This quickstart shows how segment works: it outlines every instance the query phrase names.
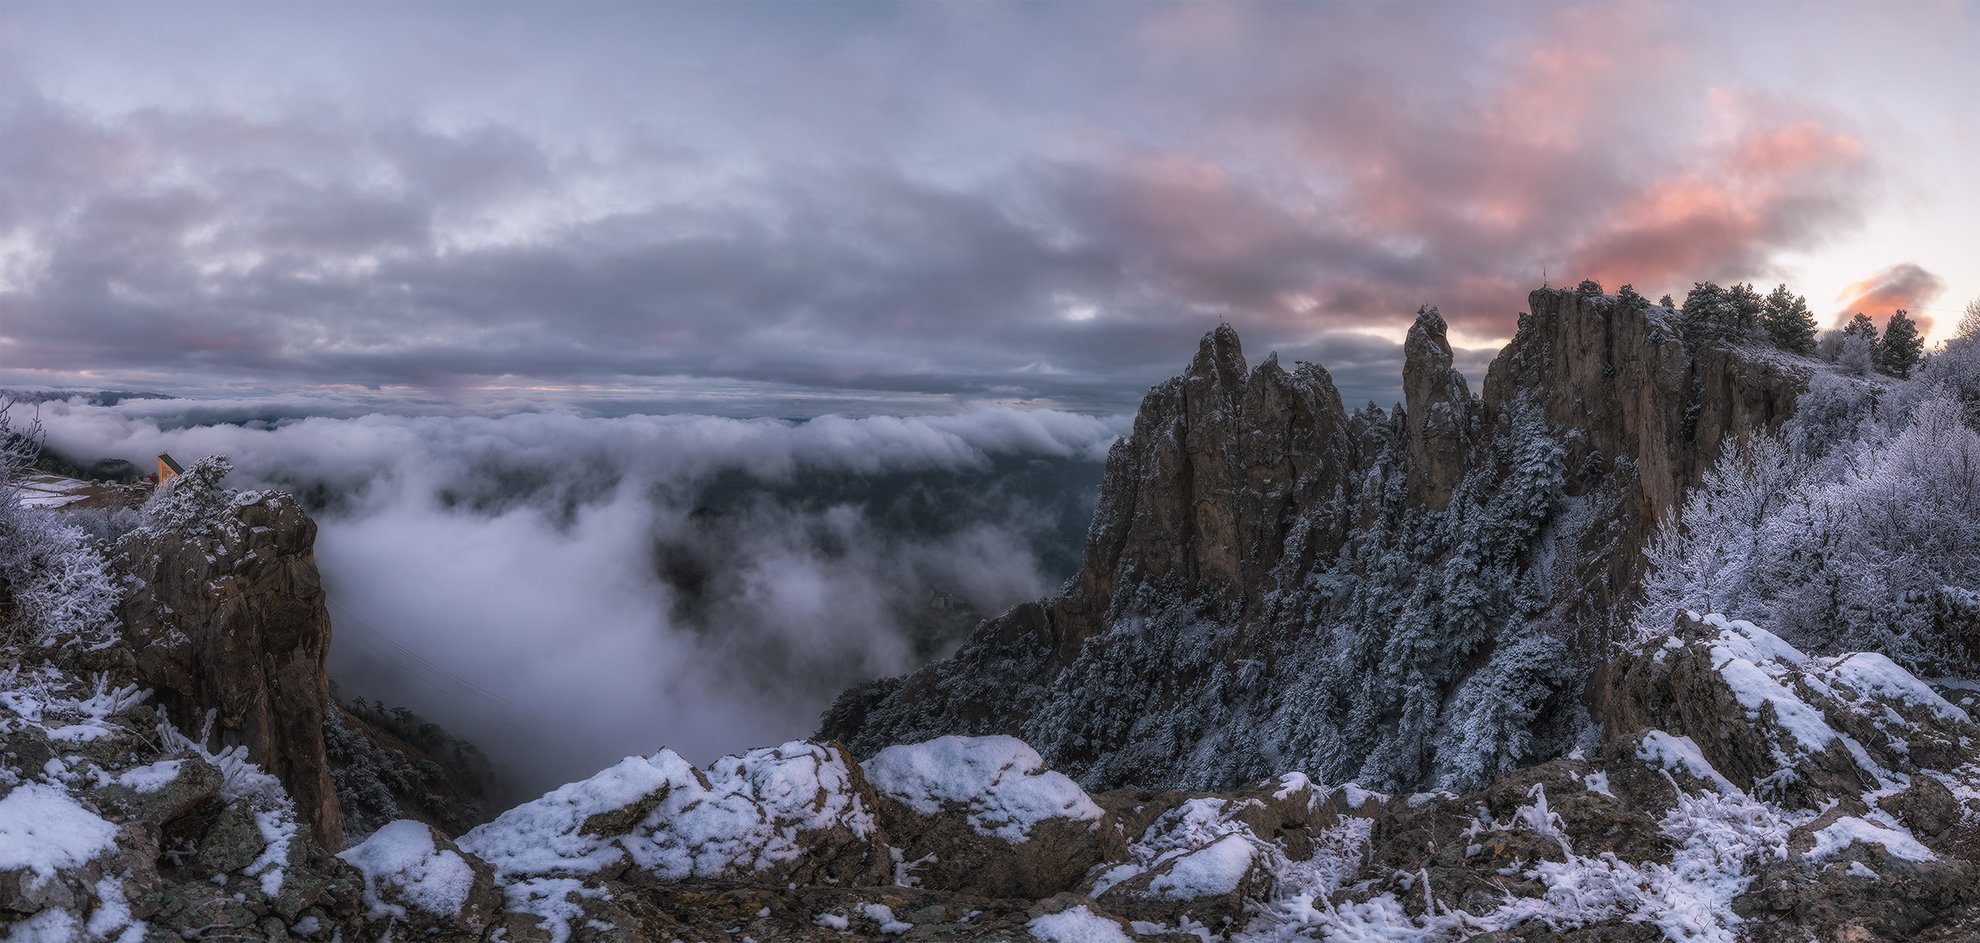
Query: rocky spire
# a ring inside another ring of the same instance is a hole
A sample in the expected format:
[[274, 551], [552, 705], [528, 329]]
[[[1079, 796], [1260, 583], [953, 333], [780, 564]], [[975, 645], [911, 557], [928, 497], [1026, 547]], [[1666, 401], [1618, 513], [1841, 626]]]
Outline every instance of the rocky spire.
[[1405, 359], [1403, 372], [1408, 446], [1408, 481], [1411, 496], [1430, 510], [1442, 510], [1449, 502], [1453, 490], [1468, 468], [1478, 436], [1478, 408], [1462, 374], [1454, 368], [1445, 321], [1435, 307], [1421, 308], [1404, 344]]
[[[1353, 489], [1354, 449], [1341, 399], [1325, 369], [1307, 363], [1288, 373], [1273, 355], [1249, 372], [1236, 331], [1225, 323], [1205, 335], [1186, 373], [1152, 389], [1142, 403], [1131, 435], [1111, 453], [1076, 592], [1065, 604], [1066, 611], [1099, 616], [1125, 588], [1155, 588], [1207, 595], [1236, 606], [1259, 591], [1286, 548], [1284, 536], [1298, 510], [1336, 499]], [[1338, 545], [1338, 532], [1317, 535], [1329, 550]]]

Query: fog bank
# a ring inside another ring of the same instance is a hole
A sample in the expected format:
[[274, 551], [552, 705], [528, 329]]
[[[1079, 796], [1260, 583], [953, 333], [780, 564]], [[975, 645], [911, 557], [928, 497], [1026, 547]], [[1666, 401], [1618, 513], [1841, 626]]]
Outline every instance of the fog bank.
[[75, 459], [123, 458], [147, 467], [152, 454], [228, 454], [237, 465], [230, 486], [295, 490], [321, 523], [317, 550], [337, 629], [330, 672], [341, 693], [410, 707], [478, 743], [526, 789], [538, 789], [589, 773], [625, 755], [669, 746], [696, 760], [811, 733], [819, 712], [851, 682], [907, 671], [952, 647], [973, 620], [1050, 591], [1074, 570], [1106, 448], [1126, 421], [1063, 413], [987, 408], [952, 416], [742, 420], [697, 416], [593, 417], [561, 412], [501, 416], [309, 415], [306, 397], [265, 401], [126, 400], [106, 407], [77, 400], [42, 404], [50, 445]]

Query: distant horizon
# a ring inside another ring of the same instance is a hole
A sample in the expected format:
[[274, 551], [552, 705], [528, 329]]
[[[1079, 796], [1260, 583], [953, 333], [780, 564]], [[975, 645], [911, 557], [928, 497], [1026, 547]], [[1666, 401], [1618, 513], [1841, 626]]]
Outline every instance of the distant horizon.
[[[1179, 345], [1174, 367], [1130, 391], [1092, 390], [1090, 398], [1068, 402], [1039, 398], [1003, 399], [856, 389], [785, 388], [773, 391], [761, 385], [733, 384], [716, 387], [687, 377], [676, 377], [679, 393], [671, 399], [653, 387], [523, 387], [500, 383], [438, 391], [411, 386], [373, 389], [349, 386], [319, 386], [305, 393], [268, 388], [218, 389], [194, 386], [177, 389], [147, 389], [132, 385], [74, 386], [0, 386], [0, 390], [43, 395], [116, 395], [125, 398], [273, 404], [283, 408], [266, 418], [338, 417], [377, 412], [417, 415], [492, 416], [534, 412], [574, 412], [594, 418], [681, 415], [802, 422], [823, 417], [910, 416], [954, 415], [985, 408], [1038, 409], [1104, 417], [1132, 415], [1146, 391], [1183, 372], [1195, 347]], [[1393, 343], [1392, 359], [1380, 356], [1350, 364], [1355, 372], [1345, 377], [1323, 361], [1312, 361], [1328, 371], [1349, 411], [1371, 404], [1387, 409], [1402, 404], [1403, 349]], [[1453, 348], [1455, 367], [1463, 373], [1474, 394], [1481, 394], [1487, 369], [1509, 340], [1493, 347]], [[1254, 368], [1268, 356], [1297, 361], [1275, 349], [1246, 349], [1246, 361]], [[1602, 286], [1611, 296], [1619, 286]], [[1888, 315], [1874, 319], [1881, 327]], [[337, 405], [323, 406], [326, 396]]]

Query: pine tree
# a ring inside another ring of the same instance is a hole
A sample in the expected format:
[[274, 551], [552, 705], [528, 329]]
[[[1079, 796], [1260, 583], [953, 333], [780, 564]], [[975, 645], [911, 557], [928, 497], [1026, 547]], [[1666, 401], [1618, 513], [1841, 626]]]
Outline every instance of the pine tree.
[[1677, 306], [1673, 298], [1670, 294], [1666, 293], [1660, 297], [1658, 304], [1663, 308], [1675, 310]]
[[1757, 339], [1762, 335], [1762, 316], [1764, 312], [1764, 302], [1751, 283], [1741, 283], [1733, 286], [1726, 291], [1727, 308], [1725, 313], [1728, 320], [1725, 326], [1726, 335], [1737, 341]]
[[1845, 336], [1851, 336], [1862, 337], [1874, 346], [1879, 341], [1879, 334], [1871, 318], [1866, 314], [1859, 312], [1852, 317], [1842, 330]]
[[1576, 290], [1577, 294], [1586, 297], [1601, 297], [1604, 293], [1602, 286], [1594, 280], [1584, 280], [1579, 283]]
[[1647, 308], [1649, 304], [1648, 300], [1636, 292], [1631, 284], [1623, 284], [1616, 293], [1619, 305], [1628, 310], [1639, 310]]
[[1793, 295], [1784, 283], [1766, 296], [1761, 315], [1762, 324], [1773, 343], [1784, 349], [1803, 354], [1813, 353], [1816, 346], [1815, 321], [1804, 296]]
[[1887, 323], [1883, 338], [1876, 348], [1875, 364], [1880, 371], [1902, 378], [1908, 377], [1922, 359], [1923, 340], [1907, 311], [1900, 309], [1893, 313]]
[[1718, 340], [1727, 337], [1727, 328], [1732, 319], [1731, 308], [1725, 289], [1712, 282], [1699, 282], [1688, 293], [1682, 309], [1682, 324], [1687, 338], [1694, 341]]

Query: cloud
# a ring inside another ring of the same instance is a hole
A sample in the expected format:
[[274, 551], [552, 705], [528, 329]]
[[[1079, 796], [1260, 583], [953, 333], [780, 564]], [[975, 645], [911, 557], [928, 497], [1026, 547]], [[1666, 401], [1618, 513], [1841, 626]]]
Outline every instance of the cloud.
[[804, 422], [684, 416], [591, 417], [548, 413], [495, 416], [308, 415], [288, 396], [264, 403], [133, 399], [108, 408], [58, 401], [41, 406], [52, 446], [83, 458], [229, 454], [237, 463], [231, 486], [292, 489], [313, 505], [320, 527], [316, 551], [333, 607], [332, 677], [342, 693], [409, 706], [479, 743], [529, 791], [581, 776], [625, 755], [671, 746], [698, 760], [811, 733], [830, 698], [857, 681], [905, 672], [946, 651], [976, 619], [1049, 592], [1075, 569], [1106, 449], [1126, 419], [990, 408], [942, 417], [820, 418]]
[[[519, 9], [500, 28], [406, 13], [417, 29], [335, 30], [296, 57], [376, 55], [379, 74], [235, 97], [133, 93], [92, 106], [25, 71], [0, 92], [0, 336], [9, 382], [141, 385], [170, 390], [368, 387], [406, 397], [475, 398], [493, 389], [616, 390], [653, 399], [724, 387], [759, 412], [831, 411], [834, 396], [917, 410], [999, 400], [1114, 412], [1173, 370], [1204, 330], [1227, 318], [1255, 349], [1313, 349], [1346, 332], [1400, 333], [1419, 304], [1436, 303], [1471, 344], [1508, 335], [1528, 288], [1590, 277], [1656, 294], [1701, 279], [1763, 278], [1780, 253], [1805, 249], [1858, 221], [1876, 165], [1846, 121], [1789, 98], [1762, 96], [1716, 67], [1728, 58], [1684, 11], [1652, 3], [1498, 10], [1412, 6], [932, 10], [745, 25], [711, 12], [675, 14], [679, 48], [559, 50], [564, 35], [546, 27], [538, 59], [507, 45], [535, 14]], [[737, 48], [738, 66], [718, 69], [688, 47]], [[1369, 379], [1369, 398], [1394, 400], [1399, 378]]]
[[1909, 309], [1912, 319], [1918, 322], [1921, 332], [1929, 332], [1932, 322], [1930, 315], [1922, 309], [1942, 295], [1947, 286], [1942, 278], [1914, 263], [1905, 262], [1893, 265], [1871, 276], [1848, 285], [1837, 297], [1842, 304], [1837, 316], [1838, 326], [1854, 314], [1860, 312], [1882, 317], [1898, 309]]

